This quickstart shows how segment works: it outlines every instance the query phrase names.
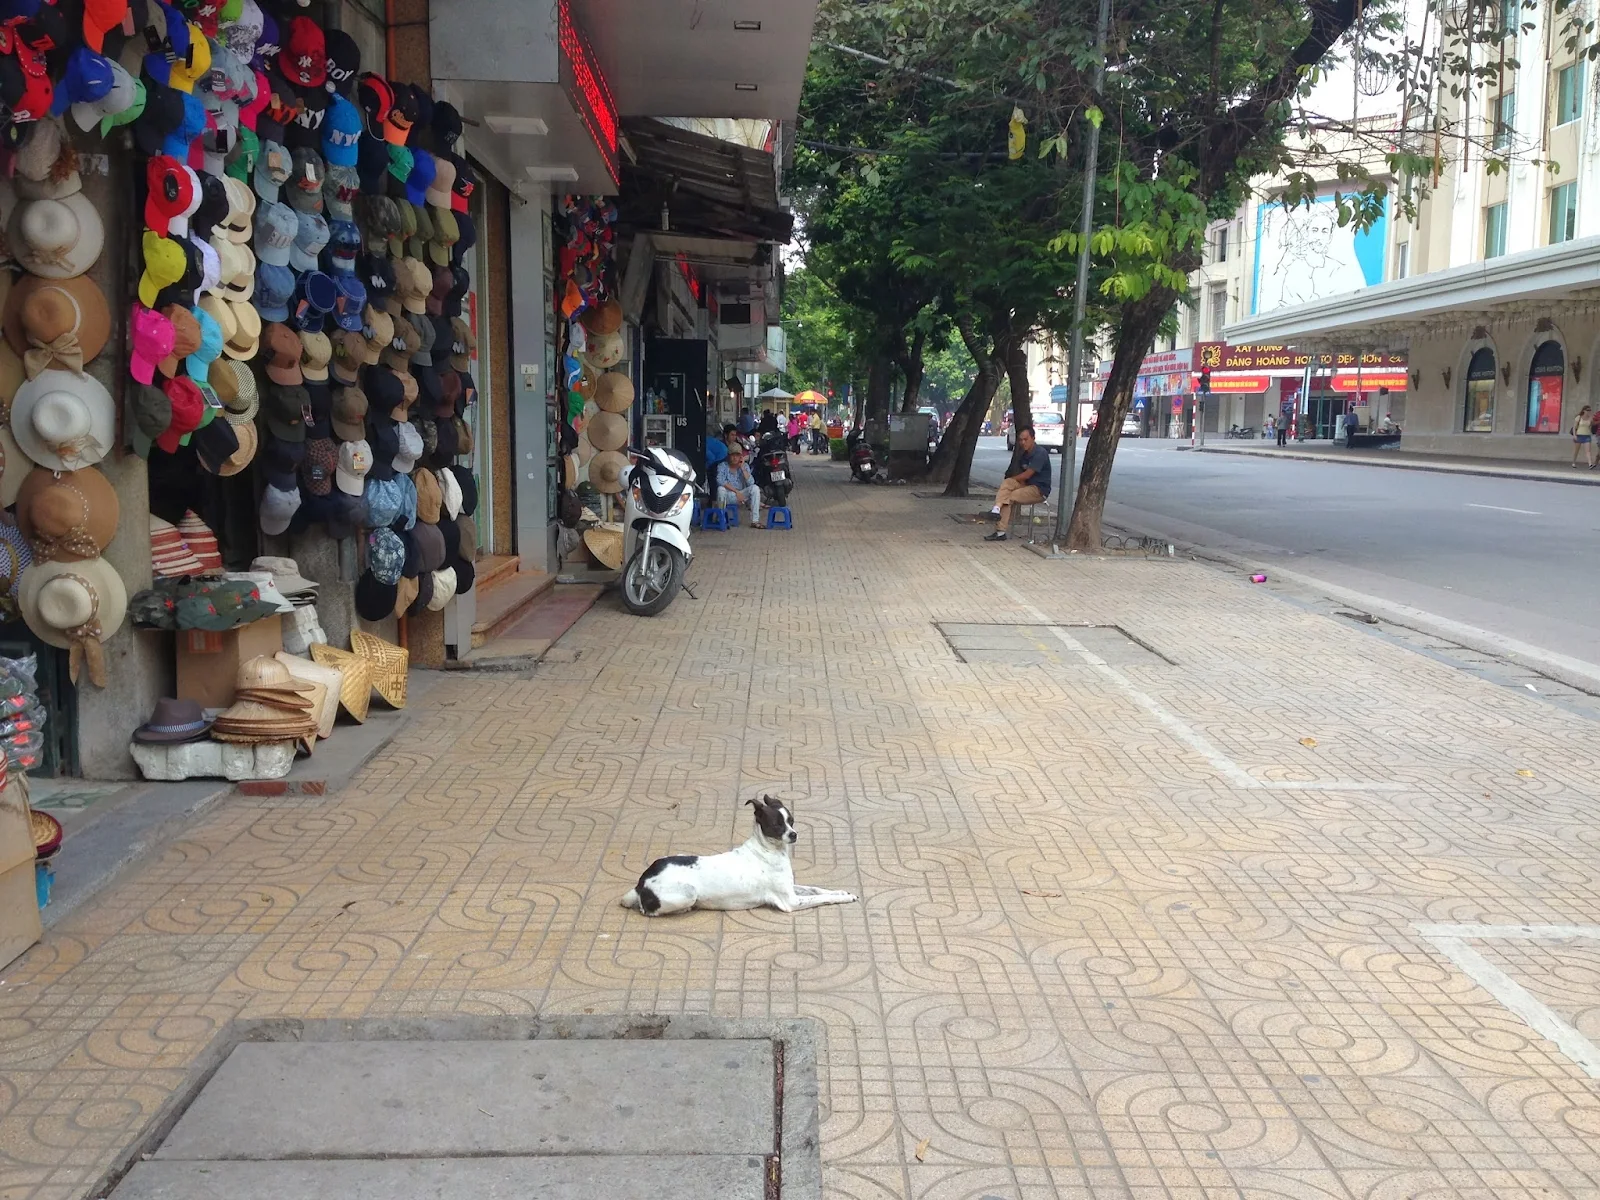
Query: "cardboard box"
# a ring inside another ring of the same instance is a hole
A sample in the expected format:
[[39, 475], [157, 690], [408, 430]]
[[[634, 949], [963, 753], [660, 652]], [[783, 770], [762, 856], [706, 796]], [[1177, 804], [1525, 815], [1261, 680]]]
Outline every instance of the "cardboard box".
[[283, 650], [281, 615], [275, 614], [255, 622], [221, 634], [195, 630], [181, 630], [177, 633], [176, 674], [176, 698], [193, 700], [206, 709], [224, 709], [233, 703], [238, 669], [242, 662], [260, 655], [271, 656]]
[[37, 887], [34, 861], [30, 853], [29, 859], [0, 873], [0, 970], [8, 965], [39, 940], [42, 935], [41, 917], [37, 904]]
[[23, 862], [32, 863], [35, 853], [26, 786], [21, 777], [10, 777], [0, 791], [0, 871], [5, 871]]

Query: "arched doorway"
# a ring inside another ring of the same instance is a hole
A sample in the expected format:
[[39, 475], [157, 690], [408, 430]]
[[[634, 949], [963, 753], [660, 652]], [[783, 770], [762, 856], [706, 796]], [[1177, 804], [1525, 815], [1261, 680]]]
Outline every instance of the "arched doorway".
[[1489, 433], [1493, 431], [1494, 417], [1496, 361], [1494, 351], [1488, 347], [1482, 347], [1473, 353], [1466, 374], [1466, 393], [1463, 431]]
[[1565, 367], [1563, 346], [1552, 339], [1541, 344], [1534, 353], [1528, 372], [1528, 397], [1525, 431], [1531, 433], [1561, 433], [1562, 404]]

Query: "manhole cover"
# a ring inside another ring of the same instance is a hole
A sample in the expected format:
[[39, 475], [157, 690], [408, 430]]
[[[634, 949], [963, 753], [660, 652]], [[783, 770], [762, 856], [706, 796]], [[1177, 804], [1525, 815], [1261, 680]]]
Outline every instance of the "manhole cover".
[[1080, 664], [1097, 658], [1112, 666], [1172, 666], [1174, 662], [1116, 625], [1066, 625], [963, 623], [935, 623], [961, 661], [1003, 663], [1011, 665]]
[[682, 1200], [763, 1200], [820, 1197], [814, 1039], [810, 1021], [574, 1017], [523, 1021], [469, 1018], [397, 1024], [389, 1021], [239, 1023], [208, 1053], [206, 1066], [96, 1194], [119, 1200], [186, 1200], [227, 1195], [232, 1200], [423, 1195], [458, 1200], [494, 1195], [538, 1196], [543, 1200], [611, 1200], [619, 1196], [669, 1195]]

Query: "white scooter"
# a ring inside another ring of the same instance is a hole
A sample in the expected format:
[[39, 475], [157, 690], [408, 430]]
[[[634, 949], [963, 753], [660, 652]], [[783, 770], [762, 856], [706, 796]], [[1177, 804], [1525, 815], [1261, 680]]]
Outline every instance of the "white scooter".
[[691, 462], [677, 451], [655, 446], [643, 451], [628, 449], [633, 462], [625, 494], [623, 571], [620, 584], [625, 606], [636, 615], [657, 615], [670, 605], [681, 588], [692, 554], [688, 533], [692, 520], [697, 483]]

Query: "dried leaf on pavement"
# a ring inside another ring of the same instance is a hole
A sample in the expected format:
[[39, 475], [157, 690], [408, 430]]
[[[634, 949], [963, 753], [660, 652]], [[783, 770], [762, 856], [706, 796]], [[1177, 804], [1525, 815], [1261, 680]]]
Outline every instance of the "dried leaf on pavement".
[[1063, 894], [1058, 891], [1047, 891], [1032, 889], [1021, 889], [1023, 894], [1044, 898], [1060, 898]]
[[925, 1161], [925, 1155], [930, 1145], [931, 1138], [924, 1138], [918, 1144], [915, 1150], [915, 1156], [918, 1162]]
[[1308, 737], [1310, 736], [1299, 739], [1300, 744], [1309, 748], [1313, 748], [1317, 746], [1317, 740], [1313, 737]]
[[1533, 778], [1536, 772], [1525, 768], [1517, 770], [1516, 774], [1520, 777], [1527, 778]]

